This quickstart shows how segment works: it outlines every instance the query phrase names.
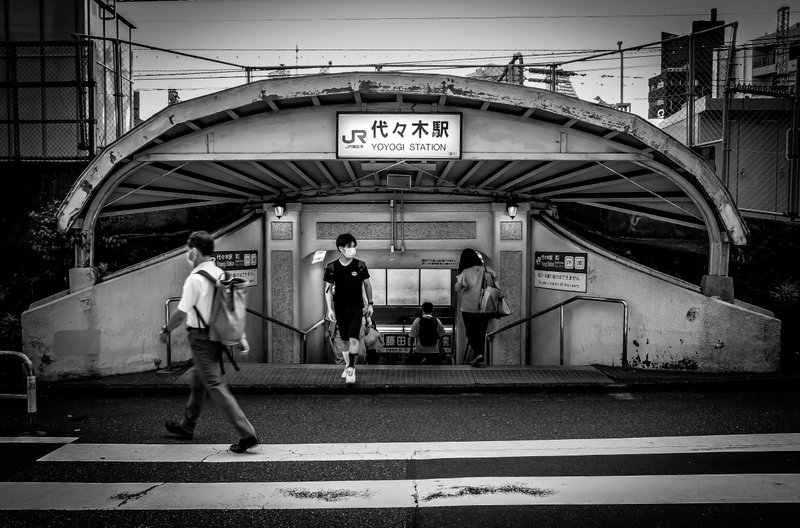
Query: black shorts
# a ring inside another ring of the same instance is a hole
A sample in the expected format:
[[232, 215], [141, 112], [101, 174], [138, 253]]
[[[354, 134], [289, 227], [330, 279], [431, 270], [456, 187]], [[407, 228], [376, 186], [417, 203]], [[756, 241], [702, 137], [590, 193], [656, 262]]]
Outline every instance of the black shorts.
[[345, 344], [351, 337], [356, 339], [360, 338], [361, 327], [362, 323], [363, 312], [363, 308], [348, 308], [340, 311], [336, 310], [335, 315], [340, 337]]

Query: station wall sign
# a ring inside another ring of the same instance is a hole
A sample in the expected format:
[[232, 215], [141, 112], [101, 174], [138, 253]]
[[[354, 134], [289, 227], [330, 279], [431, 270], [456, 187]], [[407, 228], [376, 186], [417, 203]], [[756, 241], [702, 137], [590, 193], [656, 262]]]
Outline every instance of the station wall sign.
[[534, 265], [534, 287], [556, 290], [586, 293], [587, 289], [587, 253], [581, 253], [536, 251]]
[[[407, 354], [411, 352], [411, 338], [408, 333], [400, 333], [395, 332], [391, 333], [383, 333], [384, 339], [384, 346], [381, 350], [382, 353], [390, 353]], [[440, 337], [442, 351], [446, 354], [450, 354], [452, 350], [452, 334], [447, 334]]]
[[241, 278], [249, 281], [249, 286], [256, 286], [258, 283], [258, 250], [231, 251], [226, 251], [214, 252], [213, 256], [216, 265], [228, 273], [231, 278]]
[[337, 158], [346, 159], [461, 159], [462, 117], [461, 113], [350, 113], [342, 112], [337, 114], [337, 128], [336, 132]]
[[443, 258], [421, 258], [421, 268], [453, 269], [458, 267], [458, 259], [454, 257], [447, 257]]

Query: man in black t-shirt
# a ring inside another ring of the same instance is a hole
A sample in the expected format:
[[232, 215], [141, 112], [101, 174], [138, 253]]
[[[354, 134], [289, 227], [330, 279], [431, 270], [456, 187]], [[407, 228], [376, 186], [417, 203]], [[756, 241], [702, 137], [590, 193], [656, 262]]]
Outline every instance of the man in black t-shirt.
[[[342, 342], [342, 353], [345, 363], [345, 369], [341, 376], [349, 383], [355, 383], [355, 359], [358, 353], [362, 318], [365, 314], [370, 319], [373, 313], [372, 289], [366, 263], [355, 258], [357, 241], [352, 234], [348, 233], [339, 236], [335, 242], [340, 255], [338, 259], [326, 265], [324, 277], [325, 284], [326, 318], [330, 321], [336, 321]], [[364, 311], [364, 292], [369, 303]]]

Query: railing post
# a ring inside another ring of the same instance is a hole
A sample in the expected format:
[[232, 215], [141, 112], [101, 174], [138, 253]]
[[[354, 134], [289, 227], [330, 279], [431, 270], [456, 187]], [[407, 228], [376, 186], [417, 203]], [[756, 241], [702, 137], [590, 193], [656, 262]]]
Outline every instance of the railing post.
[[28, 357], [20, 352], [12, 351], [0, 351], [0, 355], [13, 356], [17, 357], [21, 360], [23, 369], [26, 379], [26, 394], [0, 394], [0, 399], [27, 399], [27, 409], [29, 417], [29, 431], [21, 433], [20, 436], [42, 436], [46, 433], [37, 430], [37, 399], [36, 394], [37, 388], [35, 372], [32, 363]]
[[621, 301], [623, 308], [623, 341], [622, 362], [623, 370], [627, 370], [629, 366], [628, 363], [627, 346], [628, 348], [628, 307], [627, 302]]
[[[166, 367], [162, 372], [168, 373], [173, 370], [172, 357], [171, 333], [167, 334], [166, 347]], [[170, 304], [181, 299], [178, 297], [171, 297], [166, 300], [165, 305], [165, 325], [169, 325], [170, 313]]]
[[564, 335], [565, 325], [564, 310], [564, 306], [562, 303], [559, 308], [560, 308], [560, 339], [559, 343], [560, 351], [560, 365], [563, 366], [564, 364]]

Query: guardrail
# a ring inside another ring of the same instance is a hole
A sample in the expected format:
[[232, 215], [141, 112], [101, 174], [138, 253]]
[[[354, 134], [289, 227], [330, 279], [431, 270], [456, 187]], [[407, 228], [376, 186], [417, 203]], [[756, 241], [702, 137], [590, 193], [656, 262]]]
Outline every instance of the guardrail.
[[[325, 321], [323, 318], [306, 330], [302, 330], [293, 326], [251, 309], [247, 307], [246, 311], [251, 314], [261, 318], [269, 322], [288, 329], [300, 335], [302, 340], [302, 348], [301, 363], [305, 364], [307, 361], [307, 339], [308, 335], [321, 326]], [[167, 347], [167, 364], [166, 368], [168, 371], [172, 369], [172, 356], [171, 335], [168, 334], [166, 343]], [[166, 300], [165, 305], [165, 325], [168, 324], [170, 315], [170, 304], [179, 301], [181, 297], [171, 297]]]
[[247, 312], [263, 319], [267, 321], [288, 329], [300, 335], [302, 339], [302, 348], [301, 363], [304, 364], [307, 362], [307, 338], [309, 334], [324, 324], [325, 320], [324, 318], [314, 324], [306, 330], [301, 330], [293, 326], [260, 313], [254, 310], [247, 308]]
[[35, 372], [32, 363], [28, 357], [20, 352], [12, 351], [0, 351], [0, 356], [8, 356], [20, 358], [26, 378], [26, 394], [0, 394], [0, 399], [23, 399], [27, 400], [27, 407], [29, 419], [30, 430], [21, 434], [21, 436], [40, 436], [45, 434], [41, 431], [37, 431], [37, 422], [36, 418], [37, 412], [36, 381]]
[[628, 324], [628, 307], [627, 302], [621, 299], [590, 296], [576, 296], [514, 322], [497, 330], [487, 333], [485, 350], [486, 354], [486, 361], [489, 365], [489, 353], [491, 349], [491, 340], [499, 333], [522, 324], [527, 323], [537, 317], [550, 312], [556, 309], [560, 309], [560, 341], [559, 345], [560, 357], [560, 364], [564, 365], [564, 306], [580, 300], [600, 302], [617, 303], [623, 306], [623, 329], [622, 365], [623, 369], [628, 369], [627, 348]]

